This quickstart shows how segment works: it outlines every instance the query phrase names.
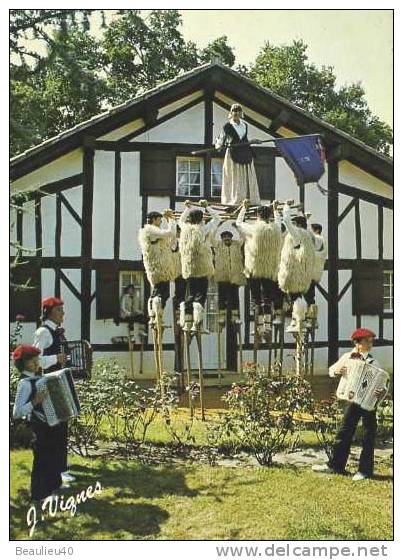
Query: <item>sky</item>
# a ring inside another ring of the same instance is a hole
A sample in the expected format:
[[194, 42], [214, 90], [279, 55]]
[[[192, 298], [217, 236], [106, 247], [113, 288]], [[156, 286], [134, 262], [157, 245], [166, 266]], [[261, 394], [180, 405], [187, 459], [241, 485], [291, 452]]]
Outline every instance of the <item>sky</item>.
[[302, 39], [308, 46], [307, 53], [310, 61], [317, 65], [333, 66], [337, 77], [337, 85], [360, 81], [365, 89], [369, 106], [374, 113], [391, 125], [393, 117], [393, 10], [182, 10], [184, 38], [195, 42], [197, 46], [202, 47], [221, 35], [227, 35], [229, 44], [235, 49], [236, 63], [247, 64], [253, 61], [266, 41], [270, 41], [274, 45], [289, 44], [295, 39]]

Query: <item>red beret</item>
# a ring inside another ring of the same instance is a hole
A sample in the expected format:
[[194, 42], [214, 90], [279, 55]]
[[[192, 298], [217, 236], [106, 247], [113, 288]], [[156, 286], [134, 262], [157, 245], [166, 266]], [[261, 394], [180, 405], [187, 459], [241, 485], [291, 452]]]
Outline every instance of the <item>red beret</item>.
[[369, 337], [375, 338], [376, 334], [372, 331], [366, 328], [358, 328], [352, 333], [351, 338], [353, 340]]
[[20, 344], [14, 351], [12, 355], [13, 360], [16, 361], [26, 358], [31, 358], [34, 356], [40, 355], [41, 351], [36, 347], [28, 344]]
[[42, 300], [42, 308], [47, 307], [53, 307], [62, 305], [65, 303], [60, 298], [54, 297], [49, 297]]

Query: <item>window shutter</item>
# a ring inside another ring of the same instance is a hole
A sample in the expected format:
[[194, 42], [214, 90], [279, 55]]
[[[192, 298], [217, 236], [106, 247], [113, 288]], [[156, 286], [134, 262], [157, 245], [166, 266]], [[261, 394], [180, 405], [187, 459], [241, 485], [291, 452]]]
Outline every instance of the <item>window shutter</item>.
[[274, 150], [267, 148], [259, 148], [253, 147], [254, 158], [254, 162], [260, 194], [261, 199], [271, 200], [275, 200], [275, 159]]
[[382, 264], [378, 261], [358, 261], [353, 268], [352, 285], [353, 291], [352, 306], [354, 315], [377, 315], [383, 312], [383, 271]]
[[114, 319], [118, 317], [119, 313], [119, 271], [114, 267], [101, 268], [96, 271], [96, 319]]
[[176, 158], [174, 153], [170, 150], [155, 150], [141, 152], [141, 165], [140, 178], [141, 194], [165, 195], [170, 196], [175, 194], [176, 172]]
[[[12, 269], [11, 276], [10, 299], [10, 322], [14, 322], [16, 315], [20, 314], [24, 316], [26, 322], [38, 322], [41, 312], [41, 271], [39, 267], [31, 264], [18, 265], [13, 271]], [[14, 285], [22, 286], [27, 284], [29, 286], [27, 289], [15, 288]]]

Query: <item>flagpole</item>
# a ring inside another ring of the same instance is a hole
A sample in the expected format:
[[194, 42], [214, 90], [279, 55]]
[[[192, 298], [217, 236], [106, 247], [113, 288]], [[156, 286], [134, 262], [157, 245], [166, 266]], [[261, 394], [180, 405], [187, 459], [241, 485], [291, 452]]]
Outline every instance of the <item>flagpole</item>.
[[285, 140], [296, 140], [301, 138], [314, 137], [316, 136], [321, 137], [321, 134], [318, 133], [314, 134], [309, 134], [291, 137], [284, 137], [272, 139], [260, 140], [257, 142], [242, 142], [226, 146], [225, 145], [220, 148], [216, 148], [215, 146], [210, 147], [192, 151], [190, 155], [196, 155], [208, 153], [217, 151], [218, 152], [229, 147], [231, 148], [244, 146], [259, 145], [265, 143], [274, 143], [278, 141]]

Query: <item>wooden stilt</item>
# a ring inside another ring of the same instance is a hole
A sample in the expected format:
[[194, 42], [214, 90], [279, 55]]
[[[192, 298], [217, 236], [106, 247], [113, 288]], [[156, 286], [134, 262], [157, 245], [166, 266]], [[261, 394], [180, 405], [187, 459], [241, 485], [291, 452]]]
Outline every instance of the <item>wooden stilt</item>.
[[189, 396], [189, 411], [192, 419], [194, 415], [194, 410], [193, 401], [190, 388], [191, 387], [192, 379], [191, 373], [190, 354], [191, 335], [188, 331], [184, 332], [185, 345], [186, 365], [187, 375], [187, 379], [189, 391], [188, 390]]
[[203, 325], [199, 324], [198, 329], [196, 333], [196, 337], [198, 350], [198, 363], [199, 375], [200, 397], [200, 401], [201, 415], [202, 421], [205, 421], [204, 397], [204, 376], [203, 372], [202, 349], [202, 335], [200, 331]]
[[127, 322], [128, 334], [128, 345], [129, 351], [130, 363], [131, 379], [134, 379], [135, 375], [134, 358], [133, 349], [133, 345], [131, 333], [131, 326], [130, 321], [128, 324]]
[[144, 344], [145, 336], [146, 335], [142, 334], [140, 336], [140, 357], [139, 370], [139, 374], [143, 374], [144, 364]]
[[238, 323], [237, 326], [238, 347], [239, 355], [239, 362], [238, 371], [241, 375], [243, 372], [243, 350], [242, 331], [242, 327], [241, 323]]
[[219, 385], [221, 388], [222, 382], [222, 360], [221, 339], [222, 329], [221, 331], [220, 317], [218, 321], [217, 336], [217, 341], [218, 361], [218, 373]]
[[253, 360], [256, 365], [257, 365], [258, 361], [258, 350], [260, 343], [260, 336], [258, 330], [258, 309], [256, 305], [254, 312], [254, 337], [253, 356]]

